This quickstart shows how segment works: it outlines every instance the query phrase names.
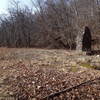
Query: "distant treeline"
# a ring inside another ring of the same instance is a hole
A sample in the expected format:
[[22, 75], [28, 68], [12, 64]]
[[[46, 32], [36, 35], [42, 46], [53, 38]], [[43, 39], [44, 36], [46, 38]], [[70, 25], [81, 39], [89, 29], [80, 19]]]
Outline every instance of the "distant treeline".
[[93, 34], [100, 34], [100, 0], [35, 0], [31, 0], [31, 2], [33, 6], [33, 11], [30, 7], [26, 6], [23, 8], [17, 1], [13, 1], [13, 6], [8, 10], [9, 14], [7, 16], [5, 15], [0, 17], [0, 46], [13, 47], [34, 47], [45, 48], [43, 47], [50, 48], [60, 48], [75, 49], [76, 43], [76, 37], [80, 32], [82, 28], [86, 25], [89, 26]]

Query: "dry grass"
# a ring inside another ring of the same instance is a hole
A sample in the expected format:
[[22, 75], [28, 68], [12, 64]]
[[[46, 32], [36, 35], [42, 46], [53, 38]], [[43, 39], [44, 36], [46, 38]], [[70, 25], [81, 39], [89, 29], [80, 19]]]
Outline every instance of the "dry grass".
[[[19, 96], [21, 100], [22, 96], [23, 98], [36, 97], [41, 98], [46, 96], [52, 93], [57, 92], [66, 88], [71, 87], [85, 81], [93, 79], [97, 77], [100, 77], [100, 72], [96, 70], [90, 69], [85, 68], [84, 65], [82, 68], [80, 65], [81, 61], [79, 59], [78, 61], [76, 60], [82, 57], [83, 57], [87, 59], [90, 59], [90, 57], [83, 55], [85, 54], [74, 52], [76, 51], [57, 50], [37, 49], [31, 49], [25, 48], [19, 49], [13, 48], [0, 48], [0, 92], [0, 96], [10, 95], [14, 94]], [[100, 90], [97, 90], [97, 89], [100, 85], [96, 84], [98, 85], [88, 88], [93, 92], [89, 92], [90, 90], [87, 93], [91, 96], [90, 99], [86, 99], [89, 100], [91, 100], [91, 98], [94, 100], [98, 95], [100, 98]], [[67, 96], [69, 95], [73, 97], [73, 96], [77, 97], [81, 96], [81, 100], [85, 100], [84, 99], [84, 90], [86, 93], [86, 89], [80, 89], [82, 90], [77, 90], [77, 94], [74, 92], [72, 90], [71, 94], [65, 95]], [[95, 97], [94, 95], [91, 94], [95, 92], [96, 95]], [[75, 100], [70, 98], [67, 100]], [[92, 89], [95, 88], [95, 90]], [[29, 99], [24, 99], [27, 100]], [[83, 99], [82, 98], [83, 95]]]

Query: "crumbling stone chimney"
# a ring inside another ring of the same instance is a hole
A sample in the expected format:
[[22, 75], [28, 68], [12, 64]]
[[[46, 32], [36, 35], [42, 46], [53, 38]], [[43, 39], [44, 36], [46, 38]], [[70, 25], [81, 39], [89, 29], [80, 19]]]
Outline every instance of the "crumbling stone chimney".
[[92, 39], [91, 38], [91, 34], [90, 30], [87, 26], [83, 29], [80, 29], [80, 30], [76, 38], [76, 50], [79, 51], [91, 51], [91, 43]]
[[76, 38], [76, 50], [78, 51], [82, 51], [82, 43], [84, 31], [85, 30], [81, 29], [78, 34]]

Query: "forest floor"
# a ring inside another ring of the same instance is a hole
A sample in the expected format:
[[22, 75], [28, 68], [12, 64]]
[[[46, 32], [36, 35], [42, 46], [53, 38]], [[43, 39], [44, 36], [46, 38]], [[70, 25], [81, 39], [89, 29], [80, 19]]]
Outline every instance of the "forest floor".
[[[0, 100], [5, 100], [6, 96], [13, 95], [17, 96], [21, 99], [18, 100], [28, 100], [29, 96], [30, 97], [34, 98], [31, 100], [37, 100], [36, 97], [39, 100], [44, 98], [44, 100], [49, 100], [51, 94], [53, 94], [60, 91], [59, 95], [57, 94], [51, 96], [51, 98], [54, 98], [54, 100], [100, 100], [100, 55], [86, 56], [85, 52], [70, 51], [64, 50], [58, 49], [60, 50], [52, 49], [49, 50], [45, 49], [37, 49], [29, 48], [31, 49], [25, 48], [18, 49], [14, 48], [0, 48]], [[64, 89], [68, 90], [65, 92], [60, 92], [66, 90]], [[80, 84], [84, 82], [84, 85]], [[90, 83], [88, 81], [92, 80]]]

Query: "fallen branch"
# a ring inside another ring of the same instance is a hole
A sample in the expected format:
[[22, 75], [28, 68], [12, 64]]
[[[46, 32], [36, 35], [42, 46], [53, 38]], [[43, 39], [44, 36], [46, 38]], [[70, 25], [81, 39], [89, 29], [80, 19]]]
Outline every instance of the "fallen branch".
[[71, 90], [76, 89], [80, 87], [80, 86], [84, 86], [88, 84], [92, 84], [94, 82], [92, 81], [99, 80], [100, 80], [100, 77], [92, 80], [89, 80], [78, 85], [74, 86], [73, 87], [62, 90], [62, 91], [51, 94], [50, 95], [43, 98], [40, 100], [47, 100], [51, 98], [56, 97], [62, 94], [63, 93], [73, 91]]

